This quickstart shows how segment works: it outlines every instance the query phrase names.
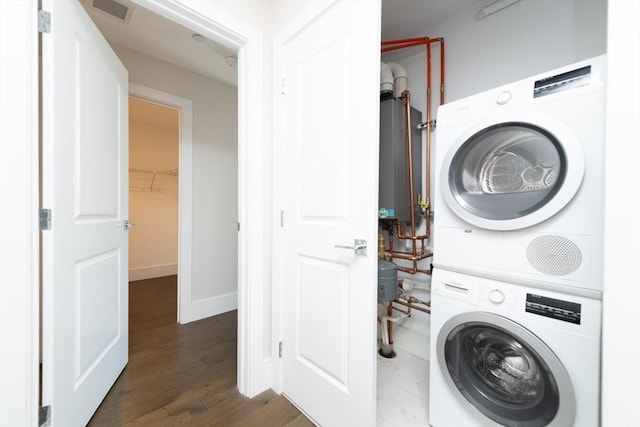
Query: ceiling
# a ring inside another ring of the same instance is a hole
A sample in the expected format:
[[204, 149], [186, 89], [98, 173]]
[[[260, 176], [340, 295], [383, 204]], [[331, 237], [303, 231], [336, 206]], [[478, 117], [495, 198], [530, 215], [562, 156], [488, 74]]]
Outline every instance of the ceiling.
[[[127, 0], [98, 0], [81, 0], [82, 5], [109, 43], [114, 43], [228, 84], [237, 86], [237, 70], [234, 51], [208, 39], [197, 41], [193, 39], [194, 32], [188, 29]], [[382, 0], [382, 40], [391, 40], [425, 35], [427, 29], [444, 20], [461, 9], [480, 0]], [[118, 6], [119, 3], [129, 8], [125, 20], [119, 19], [93, 6], [96, 2]]]
[[[95, 0], [80, 0], [86, 11], [104, 36], [110, 43], [114, 43], [181, 67], [225, 83], [237, 86], [236, 52], [209, 39], [198, 41], [193, 39], [194, 32], [144, 8], [127, 0]], [[124, 21], [92, 6], [100, 3], [110, 5], [119, 3], [128, 6], [129, 10]]]
[[430, 29], [462, 9], [481, 0], [382, 0], [382, 19], [381, 32], [382, 40], [392, 40], [422, 36], [437, 36], [425, 33]]

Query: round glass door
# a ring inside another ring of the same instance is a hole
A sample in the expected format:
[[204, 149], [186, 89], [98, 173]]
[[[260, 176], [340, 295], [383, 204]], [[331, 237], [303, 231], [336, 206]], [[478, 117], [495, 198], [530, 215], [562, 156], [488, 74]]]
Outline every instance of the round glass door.
[[443, 166], [442, 187], [445, 200], [458, 216], [474, 225], [490, 229], [506, 230], [526, 227], [542, 221], [559, 211], [575, 194], [582, 180], [584, 164], [581, 148], [565, 131], [562, 140], [541, 125], [529, 122], [503, 122], [487, 126], [464, 138], [452, 147]]
[[553, 425], [571, 425], [575, 415], [575, 403], [573, 391], [568, 375], [560, 362], [547, 346], [534, 335], [514, 322], [500, 316], [484, 313], [462, 314], [446, 324], [440, 333], [438, 341], [438, 360], [448, 383], [453, 387], [474, 407], [490, 419], [504, 426], [523, 427], [533, 427]]

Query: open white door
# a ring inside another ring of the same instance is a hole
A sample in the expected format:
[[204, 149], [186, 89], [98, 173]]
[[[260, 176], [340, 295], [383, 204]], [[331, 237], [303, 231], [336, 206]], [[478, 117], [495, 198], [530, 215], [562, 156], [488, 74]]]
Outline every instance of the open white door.
[[51, 406], [52, 426], [80, 426], [86, 424], [126, 364], [128, 356], [128, 250], [127, 245], [128, 181], [128, 73], [77, 1], [42, 0], [42, 9], [51, 13], [51, 31], [42, 35], [42, 100], [43, 104], [42, 191], [42, 208], [51, 209], [51, 229], [42, 232], [43, 316], [43, 404]]
[[[285, 38], [279, 46], [283, 72], [282, 120], [280, 133], [283, 146], [283, 289], [282, 392], [320, 426], [374, 426], [376, 417], [376, 386], [377, 214], [380, 29], [380, 4], [376, 1], [347, 1], [333, 3], [306, 25]], [[352, 248], [356, 239], [366, 241], [368, 254]]]

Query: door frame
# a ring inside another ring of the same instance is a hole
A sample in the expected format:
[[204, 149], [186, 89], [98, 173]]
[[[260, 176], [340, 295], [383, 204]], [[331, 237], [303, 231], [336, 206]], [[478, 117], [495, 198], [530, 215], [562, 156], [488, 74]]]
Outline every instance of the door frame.
[[0, 200], [11, 208], [0, 209], [0, 234], [2, 238], [0, 249], [0, 340], [10, 351], [0, 351], [0, 425], [38, 426], [39, 372], [39, 300], [39, 234], [38, 219], [39, 197], [39, 115], [37, 5], [37, 1], [0, 1], [0, 97]]
[[177, 319], [179, 323], [184, 324], [196, 319], [190, 307], [192, 278], [192, 218], [190, 214], [192, 206], [192, 187], [193, 177], [192, 173], [193, 131], [193, 113], [192, 100], [138, 84], [129, 82], [129, 96], [148, 102], [174, 109], [179, 111], [179, 128], [178, 155], [179, 159], [178, 220], [178, 234]]
[[[37, 1], [0, 1], [0, 37], [2, 65], [0, 72], [3, 94], [0, 100], [2, 135], [0, 142], [0, 195], [13, 208], [0, 210], [3, 243], [0, 247], [0, 282], [16, 286], [1, 286], [0, 311], [3, 320], [0, 324], [0, 338], [14, 350], [0, 353], [0, 425], [38, 425], [39, 377], [39, 273], [39, 155], [38, 62]], [[242, 227], [238, 243], [238, 311], [238, 388], [242, 394], [251, 397], [270, 387], [270, 351], [263, 346], [264, 336], [270, 332], [265, 326], [264, 283], [270, 280], [263, 255], [266, 229], [265, 214], [270, 214], [270, 209], [265, 209], [264, 186], [269, 180], [264, 177], [265, 145], [270, 145], [271, 135], [264, 128], [264, 33], [211, 2], [190, 2], [186, 0], [132, 0], [136, 3], [238, 51], [239, 201], [239, 222]]]
[[268, 133], [264, 130], [263, 49], [264, 40], [262, 31], [237, 18], [213, 3], [184, 0], [131, 0], [136, 4], [190, 29], [227, 47], [238, 51], [238, 221], [239, 225], [238, 242], [238, 383], [239, 392], [251, 398], [271, 386], [271, 354], [264, 351], [265, 331], [263, 327], [264, 315], [264, 282], [270, 279], [267, 274], [264, 251], [265, 229], [264, 214], [268, 211], [263, 194], [265, 178], [264, 173], [265, 146], [271, 142]]

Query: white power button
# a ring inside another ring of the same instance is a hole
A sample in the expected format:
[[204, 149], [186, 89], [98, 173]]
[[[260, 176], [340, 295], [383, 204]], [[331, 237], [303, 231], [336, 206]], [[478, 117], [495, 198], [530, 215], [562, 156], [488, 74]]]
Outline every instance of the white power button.
[[496, 99], [496, 103], [500, 105], [504, 105], [508, 103], [512, 98], [512, 93], [509, 91], [503, 91], [498, 95]]
[[499, 304], [505, 301], [505, 295], [501, 290], [495, 289], [491, 291], [490, 290], [489, 297], [490, 301], [496, 304]]

